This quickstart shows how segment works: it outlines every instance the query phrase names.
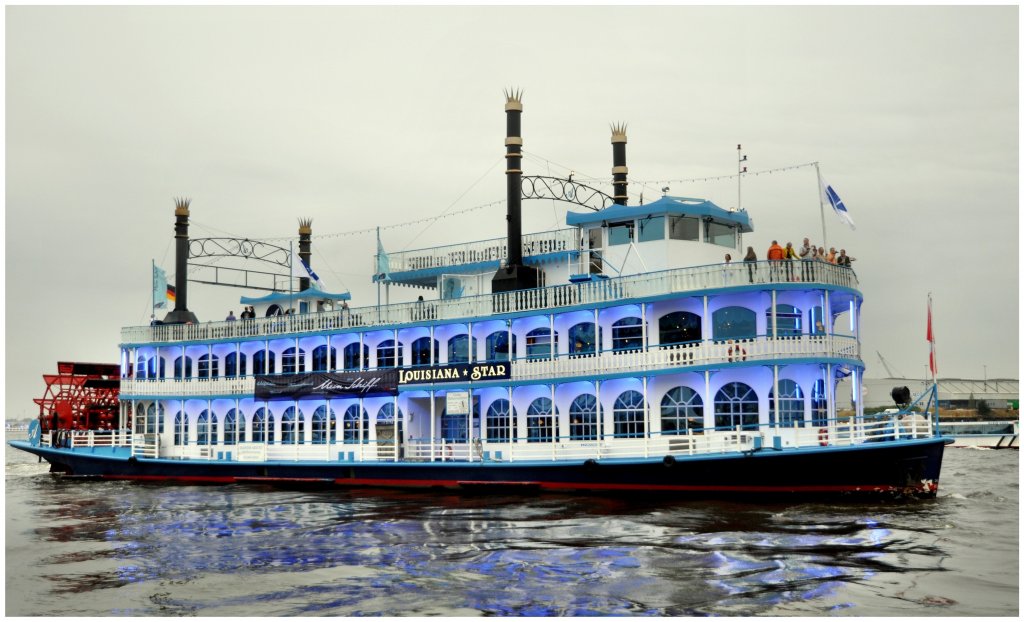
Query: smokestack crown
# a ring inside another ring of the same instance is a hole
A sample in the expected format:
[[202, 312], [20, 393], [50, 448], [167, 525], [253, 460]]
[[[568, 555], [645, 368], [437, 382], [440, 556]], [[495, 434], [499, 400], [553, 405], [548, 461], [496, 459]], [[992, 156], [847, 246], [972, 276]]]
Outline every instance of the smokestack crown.
[[611, 141], [613, 143], [627, 143], [626, 132], [627, 125], [624, 123], [619, 123], [617, 124], [612, 124], [611, 127], [612, 134]]
[[515, 90], [505, 90], [506, 100], [505, 111], [516, 111], [523, 112], [522, 99], [522, 91], [517, 89]]

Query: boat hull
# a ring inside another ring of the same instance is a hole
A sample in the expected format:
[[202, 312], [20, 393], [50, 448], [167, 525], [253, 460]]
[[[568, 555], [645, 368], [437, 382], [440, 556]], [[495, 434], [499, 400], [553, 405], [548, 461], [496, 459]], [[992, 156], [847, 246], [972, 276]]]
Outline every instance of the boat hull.
[[778, 450], [765, 449], [739, 453], [577, 461], [463, 462], [253, 462], [133, 458], [128, 447], [59, 449], [32, 445], [28, 442], [10, 441], [11, 446], [36, 454], [51, 463], [51, 471], [73, 477], [191, 483], [260, 483], [356, 487], [439, 488], [483, 491], [494, 489], [546, 490], [597, 493], [658, 491], [684, 495], [851, 495], [858, 496], [901, 495], [929, 497], [937, 493], [943, 450], [949, 440], [941, 437], [849, 446]]

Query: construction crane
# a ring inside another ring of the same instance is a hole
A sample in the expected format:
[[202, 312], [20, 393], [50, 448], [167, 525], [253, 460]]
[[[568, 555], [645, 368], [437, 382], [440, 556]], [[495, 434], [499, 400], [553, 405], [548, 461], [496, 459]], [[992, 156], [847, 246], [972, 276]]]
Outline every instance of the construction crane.
[[881, 354], [880, 352], [876, 350], [876, 353], [881, 363], [885, 369], [887, 373], [889, 378], [906, 378], [902, 373], [895, 373], [886, 360]]

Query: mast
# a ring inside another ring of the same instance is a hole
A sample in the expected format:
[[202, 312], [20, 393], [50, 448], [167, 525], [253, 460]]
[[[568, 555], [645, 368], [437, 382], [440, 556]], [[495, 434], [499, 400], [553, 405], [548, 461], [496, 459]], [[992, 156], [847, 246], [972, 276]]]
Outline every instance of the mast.
[[817, 190], [819, 197], [819, 204], [821, 213], [821, 217], [823, 236], [823, 247], [828, 248], [826, 228], [824, 212], [824, 203], [822, 195], [822, 183], [820, 173], [819, 164], [818, 162], [814, 162], [817, 180]]

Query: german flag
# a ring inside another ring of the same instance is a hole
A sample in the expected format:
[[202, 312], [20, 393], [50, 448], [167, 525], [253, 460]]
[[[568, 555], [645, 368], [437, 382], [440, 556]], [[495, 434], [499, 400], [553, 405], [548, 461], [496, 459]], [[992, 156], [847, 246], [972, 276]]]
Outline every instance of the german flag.
[[166, 287], [166, 295], [167, 299], [173, 302], [176, 301], [176, 293], [175, 286], [168, 284]]

